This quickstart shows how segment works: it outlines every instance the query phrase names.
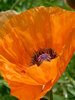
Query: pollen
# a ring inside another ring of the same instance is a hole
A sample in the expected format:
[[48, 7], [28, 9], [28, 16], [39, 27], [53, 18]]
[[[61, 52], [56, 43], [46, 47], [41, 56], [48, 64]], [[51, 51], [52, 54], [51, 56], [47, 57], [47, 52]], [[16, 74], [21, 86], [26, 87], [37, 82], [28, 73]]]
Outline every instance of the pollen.
[[37, 51], [34, 51], [36, 52], [32, 55], [31, 60], [31, 65], [37, 64], [38, 66], [44, 61], [51, 61], [52, 58], [53, 60], [56, 56], [57, 58], [57, 56], [56, 52], [53, 52], [55, 51], [50, 48], [46, 49], [48, 48], [44, 49], [41, 49]]

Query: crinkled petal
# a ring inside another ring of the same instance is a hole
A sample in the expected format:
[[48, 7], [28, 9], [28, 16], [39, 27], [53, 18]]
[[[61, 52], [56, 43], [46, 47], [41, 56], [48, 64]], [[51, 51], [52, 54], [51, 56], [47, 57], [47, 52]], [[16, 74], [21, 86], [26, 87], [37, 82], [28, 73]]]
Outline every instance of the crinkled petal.
[[39, 100], [41, 99], [37, 99], [37, 98], [41, 92], [42, 91], [42, 87], [39, 85], [35, 85], [37, 86], [23, 84], [19, 83], [20, 82], [15, 82], [8, 80], [9, 85], [11, 89], [11, 93], [14, 97], [15, 96], [20, 100]]
[[[69, 11], [67, 11], [58, 7], [36, 7], [36, 8], [29, 10], [20, 14], [16, 16], [10, 20], [9, 24], [7, 23], [6, 26], [9, 33], [10, 31], [9, 25], [12, 27], [16, 29], [14, 30], [18, 33], [16, 34], [20, 34], [20, 37], [24, 46], [29, 53], [31, 55], [33, 51], [41, 48], [52, 48], [58, 53], [60, 53], [62, 49], [62, 48], [66, 42], [67, 39], [70, 34], [71, 34], [73, 26], [74, 26], [75, 16], [75, 12]], [[64, 37], [64, 41], [63, 39]]]
[[58, 70], [59, 74], [57, 77], [61, 76], [61, 75], [65, 70], [73, 55], [75, 50], [75, 27], [72, 31], [72, 32], [67, 40], [67, 41], [64, 46], [61, 53], [60, 54], [58, 58], [58, 66], [59, 72]]
[[[7, 50], [9, 51], [4, 54], [7, 55], [8, 55], [8, 52], [12, 53], [12, 57], [13, 56], [16, 58], [8, 57], [14, 60], [15, 58], [19, 61], [16, 62], [24, 63], [24, 60], [27, 65], [29, 65], [30, 62], [27, 62], [31, 59], [30, 58], [34, 52], [41, 48], [52, 48], [59, 54], [67, 40], [69, 35], [71, 34], [73, 26], [74, 26], [75, 17], [75, 13], [70, 11], [67, 11], [57, 7], [48, 7], [50, 8], [42, 7], [36, 7], [36, 8], [29, 10], [18, 15], [14, 17], [9, 21], [1, 31], [0, 29], [0, 34], [2, 34], [1, 38], [2, 37], [7, 36], [5, 37], [9, 40], [8, 44], [9, 43], [11, 44], [10, 49], [12, 49], [12, 52], [11, 50]], [[10, 35], [6, 36], [7, 32]], [[16, 37], [14, 34], [14, 32], [17, 35]], [[5, 50], [1, 50], [4, 52], [5, 52]], [[21, 53], [23, 53], [22, 57], [21, 54]], [[19, 42], [19, 43], [16, 42], [20, 41]], [[23, 57], [22, 58], [22, 59], [19, 58]], [[12, 37], [14, 38], [9, 38]], [[66, 33], [66, 37], [65, 35]], [[63, 39], [64, 37], [64, 41]], [[12, 42], [10, 41], [14, 41]], [[19, 46], [20, 44], [20, 48]], [[5, 49], [7, 49], [6, 47]], [[15, 44], [14, 42], [15, 41]]]
[[36, 65], [33, 66], [27, 69], [26, 73], [35, 80], [43, 85], [45, 85], [48, 81], [52, 80], [50, 81], [54, 81], [57, 75], [57, 62], [54, 61], [56, 60], [52, 60], [51, 62], [44, 61], [39, 67]]
[[42, 84], [35, 80], [33, 78], [26, 74], [26, 70], [24, 66], [18, 66], [12, 63], [11, 63], [5, 59], [5, 58], [0, 56], [0, 67], [1, 73], [5, 80], [7, 81], [8, 78], [10, 81], [14, 81], [15, 83], [15, 81], [21, 83], [21, 84], [24, 83], [22, 84], [35, 85], [42, 85]]
[[[11, 28], [11, 30], [9, 25], [10, 32], [8, 32], [4, 29], [5, 30], [1, 30], [2, 34], [6, 34], [7, 35], [3, 36], [4, 37], [0, 39], [0, 55], [4, 56], [5, 58], [11, 62], [16, 64], [18, 65], [21, 64], [19, 65], [29, 66], [30, 60], [30, 56], [26, 50], [25, 49], [23, 45], [21, 40], [20, 39], [19, 35], [15, 33], [17, 32], [13, 31], [15, 30]], [[10, 33], [12, 34], [9, 34]]]

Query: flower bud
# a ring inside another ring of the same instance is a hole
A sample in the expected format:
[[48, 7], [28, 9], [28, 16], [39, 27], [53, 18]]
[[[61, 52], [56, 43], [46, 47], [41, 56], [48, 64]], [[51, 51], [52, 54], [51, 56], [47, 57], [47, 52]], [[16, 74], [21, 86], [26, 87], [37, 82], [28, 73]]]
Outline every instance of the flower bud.
[[65, 0], [67, 5], [73, 9], [75, 9], [75, 0]]
[[7, 10], [9, 11], [0, 12], [0, 28], [3, 27], [4, 24], [8, 21], [14, 16], [19, 13], [15, 12], [17, 11], [11, 10]]

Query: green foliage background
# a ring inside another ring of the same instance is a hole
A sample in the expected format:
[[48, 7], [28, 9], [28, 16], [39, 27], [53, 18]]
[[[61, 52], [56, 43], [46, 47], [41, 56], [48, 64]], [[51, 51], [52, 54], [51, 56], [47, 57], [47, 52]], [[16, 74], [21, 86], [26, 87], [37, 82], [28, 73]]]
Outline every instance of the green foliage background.
[[[57, 82], [53, 88], [54, 95], [52, 96], [54, 96], [54, 100], [75, 100], [75, 54], [74, 54], [71, 61], [70, 62], [66, 70], [63, 74], [58, 82]], [[39, 6], [47, 6], [45, 7], [54, 6], [58, 6], [64, 9], [69, 10], [73, 10], [69, 8], [64, 2], [64, 0], [0, 0], [0, 11], [5, 11], [11, 9], [13, 9], [20, 13], [21, 12], [22, 12], [31, 8], [33, 8]], [[7, 83], [4, 81], [2, 76], [0, 76], [0, 100], [18, 100], [18, 99], [10, 95], [10, 89]], [[44, 95], [44, 98], [49, 99], [49, 95], [51, 94], [47, 93], [45, 97]], [[42, 100], [44, 100], [43, 98]]]

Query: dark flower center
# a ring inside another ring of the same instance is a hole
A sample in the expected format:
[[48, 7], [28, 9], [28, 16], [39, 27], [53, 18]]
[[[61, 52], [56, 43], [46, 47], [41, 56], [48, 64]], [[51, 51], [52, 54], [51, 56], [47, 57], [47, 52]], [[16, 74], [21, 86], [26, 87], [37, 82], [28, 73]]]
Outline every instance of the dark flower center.
[[37, 51], [32, 55], [31, 64], [32, 65], [37, 64], [38, 66], [44, 61], [51, 61], [49, 60], [56, 58], [54, 57], [58, 57], [57, 56], [56, 52], [53, 52], [55, 51], [50, 48], [46, 49], [41, 49]]

